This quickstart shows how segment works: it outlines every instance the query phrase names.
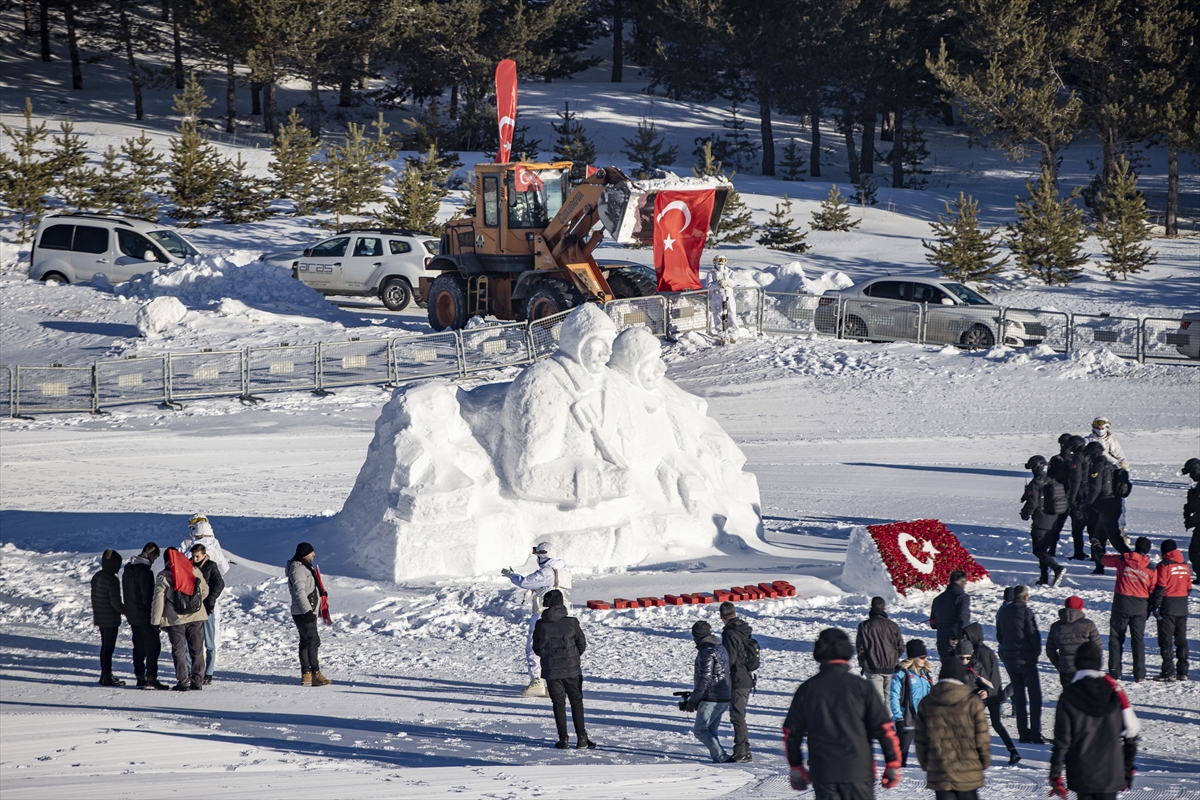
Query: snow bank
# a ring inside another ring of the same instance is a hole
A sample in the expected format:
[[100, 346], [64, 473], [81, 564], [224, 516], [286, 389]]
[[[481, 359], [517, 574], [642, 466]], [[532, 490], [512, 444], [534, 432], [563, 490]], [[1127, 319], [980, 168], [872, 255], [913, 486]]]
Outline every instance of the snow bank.
[[900, 600], [901, 596], [896, 590], [876, 544], [866, 526], [853, 526], [849, 539], [844, 567], [840, 583], [845, 590], [862, 594], [868, 597], [882, 596], [887, 603], [892, 604]]
[[815, 279], [809, 279], [801, 263], [797, 261], [782, 265], [776, 265], [758, 269], [744, 269], [734, 270], [734, 283], [740, 286], [757, 287], [769, 292], [784, 293], [802, 293], [818, 295], [831, 290], [847, 288], [853, 285], [853, 281], [842, 272], [833, 270], [823, 272], [821, 276]]
[[186, 307], [174, 296], [163, 295], [151, 300], [137, 312], [136, 322], [140, 335], [144, 337], [163, 333], [183, 320], [188, 312]]

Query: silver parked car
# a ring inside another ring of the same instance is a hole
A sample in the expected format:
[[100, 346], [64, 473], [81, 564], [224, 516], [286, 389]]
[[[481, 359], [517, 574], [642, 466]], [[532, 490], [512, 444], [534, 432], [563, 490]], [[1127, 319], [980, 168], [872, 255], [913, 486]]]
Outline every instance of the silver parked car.
[[188, 257], [200, 255], [194, 247], [173, 229], [145, 219], [110, 215], [73, 213], [48, 215], [38, 226], [31, 249], [28, 276], [33, 279], [63, 283], [89, 283], [95, 275], [102, 274], [112, 283], [120, 283], [136, 275], [152, 271], [164, 265], [183, 263]]
[[1181, 316], [1179, 329], [1172, 336], [1169, 341], [1174, 344], [1179, 353], [1191, 359], [1200, 359], [1200, 312], [1188, 312]]
[[260, 260], [291, 268], [295, 277], [325, 295], [366, 296], [378, 295], [389, 310], [403, 310], [415, 299], [422, 303], [424, 298], [420, 294], [420, 278], [425, 277], [431, 280], [441, 275], [440, 271], [426, 270], [427, 266], [440, 249], [439, 238], [406, 230], [376, 228], [347, 230], [299, 252], [291, 251], [264, 254]]
[[963, 284], [950, 280], [924, 277], [890, 276], [866, 281], [845, 289], [826, 292], [818, 301], [814, 322], [818, 331], [831, 334], [838, 332], [844, 338], [875, 340], [908, 340], [976, 348], [993, 346], [999, 341], [1014, 348], [1037, 345], [1047, 336], [1047, 329], [1035, 316], [1027, 312], [1010, 310], [1005, 314], [1003, 336], [1000, 331], [1002, 309], [987, 298]]

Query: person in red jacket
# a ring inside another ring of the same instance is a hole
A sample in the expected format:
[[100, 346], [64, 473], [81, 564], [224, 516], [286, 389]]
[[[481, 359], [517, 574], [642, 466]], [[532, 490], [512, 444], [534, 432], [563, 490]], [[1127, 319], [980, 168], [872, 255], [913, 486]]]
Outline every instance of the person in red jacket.
[[[1188, 680], [1188, 644], [1186, 634], [1188, 611], [1188, 594], [1192, 580], [1191, 569], [1183, 561], [1183, 557], [1174, 540], [1163, 540], [1160, 546], [1162, 558], [1157, 567], [1155, 586], [1149, 600], [1149, 610], [1157, 619], [1159, 649], [1162, 659], [1161, 673], [1154, 679], [1161, 681]], [[1172, 653], [1172, 640], [1174, 640], [1174, 653]]]
[[1147, 537], [1138, 537], [1133, 551], [1120, 554], [1107, 554], [1100, 559], [1103, 566], [1116, 568], [1117, 575], [1110, 617], [1108, 673], [1113, 679], [1120, 680], [1122, 672], [1122, 657], [1126, 631], [1130, 632], [1134, 682], [1142, 682], [1146, 677], [1144, 642], [1144, 628], [1149, 609], [1149, 598], [1156, 581], [1156, 575], [1150, 568], [1147, 554], [1152, 546]]

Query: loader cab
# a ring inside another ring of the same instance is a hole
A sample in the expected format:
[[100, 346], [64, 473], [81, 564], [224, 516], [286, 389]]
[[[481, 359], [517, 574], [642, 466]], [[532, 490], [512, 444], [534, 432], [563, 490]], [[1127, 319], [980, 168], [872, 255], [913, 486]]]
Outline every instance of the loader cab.
[[476, 220], [482, 223], [476, 225], [475, 253], [481, 255], [531, 255], [534, 235], [546, 228], [561, 208], [571, 189], [570, 176], [572, 162], [541, 163], [523, 162], [519, 163], [476, 165]]

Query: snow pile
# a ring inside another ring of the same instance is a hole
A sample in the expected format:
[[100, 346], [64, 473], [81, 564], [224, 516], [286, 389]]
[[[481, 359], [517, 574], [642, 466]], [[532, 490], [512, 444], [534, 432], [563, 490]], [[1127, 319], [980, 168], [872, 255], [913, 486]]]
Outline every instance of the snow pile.
[[174, 296], [164, 295], [152, 299], [137, 312], [136, 321], [139, 332], [142, 337], [165, 333], [169, 329], [182, 321], [188, 312], [186, 307]]
[[847, 288], [853, 285], [853, 281], [842, 272], [834, 270], [825, 271], [817, 279], [809, 279], [801, 263], [797, 261], [782, 265], [775, 265], [757, 269], [743, 269], [734, 271], [734, 284], [741, 286], [758, 287], [766, 291], [776, 293], [800, 293], [820, 295], [827, 291]]
[[707, 412], [707, 404], [665, 380], [659, 342], [645, 328], [628, 329], [618, 338], [610, 318], [588, 304], [573, 311], [563, 325], [557, 354], [525, 369], [515, 381], [467, 389], [438, 380], [398, 390], [382, 411], [364, 464], [342, 511], [331, 525], [353, 563], [373, 578], [396, 581], [432, 575], [469, 576], [500, 569], [538, 541], [550, 541], [572, 568], [606, 568], [713, 553], [714, 546], [734, 538], [752, 547], [763, 547], [757, 479], [743, 469], [745, 455]]
[[902, 597], [894, 587], [889, 571], [883, 561], [875, 541], [865, 526], [859, 525], [852, 528], [847, 548], [846, 558], [840, 582], [841, 586], [848, 591], [860, 593], [869, 597], [880, 596], [890, 604], [897, 602]]

